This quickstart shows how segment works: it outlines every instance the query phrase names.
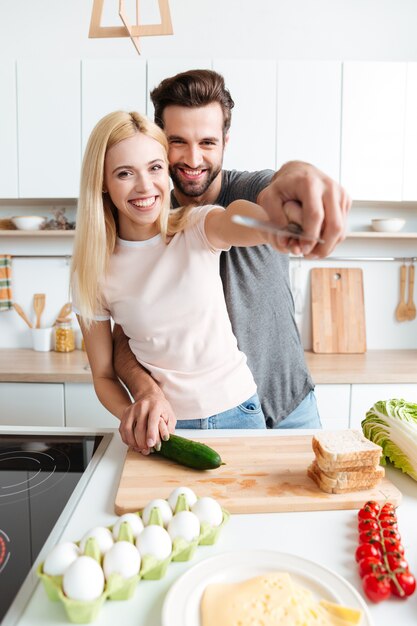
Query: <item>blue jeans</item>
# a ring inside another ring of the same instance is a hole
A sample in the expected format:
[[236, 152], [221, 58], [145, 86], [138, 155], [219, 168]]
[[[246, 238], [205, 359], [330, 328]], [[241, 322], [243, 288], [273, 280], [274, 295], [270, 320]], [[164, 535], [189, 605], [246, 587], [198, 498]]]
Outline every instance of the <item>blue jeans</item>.
[[304, 399], [290, 414], [275, 426], [272, 428], [289, 429], [299, 428], [304, 429], [321, 429], [322, 427], [318, 411], [316, 399], [314, 391], [310, 391], [308, 395]]
[[231, 409], [204, 419], [199, 419], [177, 420], [176, 429], [266, 429], [265, 420], [258, 395], [255, 394], [245, 402]]

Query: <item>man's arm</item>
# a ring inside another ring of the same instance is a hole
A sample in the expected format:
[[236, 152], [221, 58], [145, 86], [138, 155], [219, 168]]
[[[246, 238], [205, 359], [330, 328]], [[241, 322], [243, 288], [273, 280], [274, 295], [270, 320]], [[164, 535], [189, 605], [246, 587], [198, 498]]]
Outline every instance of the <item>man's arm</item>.
[[257, 201], [267, 212], [271, 219], [284, 229], [290, 221], [301, 225], [304, 233], [311, 237], [324, 239], [323, 244], [306, 241], [301, 243], [295, 239], [282, 238], [279, 242], [281, 251], [289, 251], [295, 254], [302, 254], [308, 258], [322, 258], [330, 254], [336, 245], [345, 238], [347, 218], [351, 205], [351, 201], [348, 195], [340, 185], [314, 166], [310, 164], [297, 161], [293, 161], [285, 164], [275, 173], [269, 185], [262, 190], [257, 197]]
[[135, 442], [135, 447], [144, 453], [148, 453], [150, 448], [158, 444], [160, 433], [163, 439], [167, 439], [165, 423], [170, 433], [175, 429], [176, 418], [171, 406], [158, 385], [149, 373], [138, 362], [130, 349], [127, 338], [119, 325], [115, 325], [113, 331], [113, 363], [117, 376], [127, 387], [134, 401], [123, 413], [119, 430], [123, 441], [130, 446], [133, 438]]

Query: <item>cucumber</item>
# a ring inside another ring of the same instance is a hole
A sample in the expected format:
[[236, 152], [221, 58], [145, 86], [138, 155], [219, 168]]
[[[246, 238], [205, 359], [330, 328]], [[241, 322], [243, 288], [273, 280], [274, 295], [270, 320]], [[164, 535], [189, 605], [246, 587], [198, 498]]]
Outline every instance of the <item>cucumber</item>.
[[166, 458], [188, 467], [201, 470], [215, 469], [224, 464], [220, 456], [215, 450], [204, 444], [197, 442], [175, 435], [171, 434], [168, 441], [162, 441], [160, 450], [154, 452]]

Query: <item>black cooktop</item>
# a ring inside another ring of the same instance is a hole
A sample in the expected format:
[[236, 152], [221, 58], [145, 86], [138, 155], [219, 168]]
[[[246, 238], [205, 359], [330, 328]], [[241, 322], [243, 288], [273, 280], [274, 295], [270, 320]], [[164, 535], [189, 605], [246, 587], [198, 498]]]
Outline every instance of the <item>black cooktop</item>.
[[46, 540], [103, 438], [101, 435], [0, 435], [0, 623], [8, 610]]

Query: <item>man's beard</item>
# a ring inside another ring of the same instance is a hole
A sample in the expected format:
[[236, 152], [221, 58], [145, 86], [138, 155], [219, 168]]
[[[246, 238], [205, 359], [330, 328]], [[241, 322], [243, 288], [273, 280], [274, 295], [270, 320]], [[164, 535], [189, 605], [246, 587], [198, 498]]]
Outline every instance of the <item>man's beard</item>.
[[207, 169], [204, 181], [200, 182], [194, 181], [185, 181], [181, 176], [177, 174], [177, 166], [169, 167], [170, 176], [174, 185], [182, 194], [191, 198], [202, 196], [205, 193], [221, 171], [221, 164], [215, 169], [211, 168]]

